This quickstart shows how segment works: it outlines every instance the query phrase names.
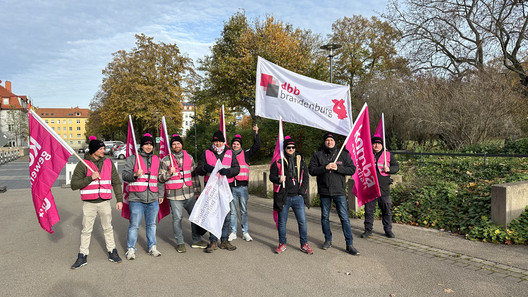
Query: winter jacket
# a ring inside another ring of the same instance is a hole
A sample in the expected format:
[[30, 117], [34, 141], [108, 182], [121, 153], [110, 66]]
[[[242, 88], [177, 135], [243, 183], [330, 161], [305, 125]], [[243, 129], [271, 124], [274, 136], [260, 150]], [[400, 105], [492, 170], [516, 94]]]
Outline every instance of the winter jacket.
[[[135, 192], [129, 191], [128, 202], [134, 202], [151, 203], [158, 200], [158, 193], [152, 191], [149, 186], [145, 191], [139, 192]], [[130, 155], [126, 160], [124, 168], [122, 174], [123, 181], [130, 183], [137, 181], [137, 177], [134, 177], [134, 170], [136, 162], [136, 155]], [[142, 168], [144, 175], [150, 175], [148, 174], [151, 170], [151, 166], [153, 157], [158, 158], [152, 153], [148, 154], [141, 149], [137, 150], [139, 155], [143, 160], [147, 168]]]
[[[385, 176], [381, 175], [377, 166], [376, 165], [376, 170], [379, 184], [381, 193], [381, 196], [389, 196], [390, 194], [390, 185], [391, 185], [393, 181], [390, 177], [391, 176]], [[389, 174], [394, 174], [398, 172], [399, 170], [399, 165], [397, 161], [394, 156], [395, 155], [391, 155], [389, 167]], [[375, 155], [376, 163], [378, 163], [378, 160], [383, 153], [383, 150], [379, 152], [374, 154]]]
[[344, 150], [341, 153], [336, 163], [337, 165], [337, 171], [324, 169], [328, 164], [334, 162], [339, 151], [335, 147], [331, 149], [325, 147], [315, 153], [311, 159], [308, 167], [310, 175], [316, 176], [319, 195], [331, 196], [346, 195], [346, 175], [353, 175], [356, 169], [350, 156], [348, 151]]
[[284, 166], [284, 175], [286, 176], [285, 185], [285, 190], [280, 180], [280, 176], [281, 160], [278, 160], [271, 165], [269, 179], [273, 183], [279, 186], [278, 192], [274, 192], [274, 210], [281, 211], [285, 203], [287, 196], [295, 196], [299, 195], [303, 196], [305, 204], [309, 209], [310, 203], [308, 197], [309, 181], [308, 170], [304, 159], [302, 155], [296, 152], [292, 156], [285, 155], [283, 160]]

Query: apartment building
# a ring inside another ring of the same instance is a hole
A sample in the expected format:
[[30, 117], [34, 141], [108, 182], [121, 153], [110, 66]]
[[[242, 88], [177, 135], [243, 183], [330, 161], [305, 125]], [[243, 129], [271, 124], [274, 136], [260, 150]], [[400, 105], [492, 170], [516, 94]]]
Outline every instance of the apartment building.
[[184, 102], [183, 104], [182, 102], [182, 136], [185, 137], [188, 130], [189, 129], [194, 125], [194, 105], [191, 103]]
[[0, 132], [7, 136], [7, 146], [13, 147], [18, 146], [28, 146], [28, 116], [27, 112], [28, 100], [27, 96], [23, 95], [17, 95], [12, 92], [12, 85], [10, 81], [5, 81], [5, 85], [2, 85], [2, 81], [0, 81]]
[[84, 108], [75, 107], [71, 108], [38, 108], [34, 110], [54, 131], [74, 149], [82, 148], [87, 146], [86, 139], [86, 123], [87, 123], [90, 110]]

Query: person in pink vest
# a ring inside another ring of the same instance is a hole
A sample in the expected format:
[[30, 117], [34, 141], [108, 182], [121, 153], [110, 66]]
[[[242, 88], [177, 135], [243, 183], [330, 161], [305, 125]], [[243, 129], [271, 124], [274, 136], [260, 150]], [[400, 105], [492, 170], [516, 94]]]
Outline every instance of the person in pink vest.
[[[193, 157], [183, 149], [183, 139], [175, 133], [170, 140], [171, 148], [171, 154], [163, 158], [160, 165], [160, 171], [158, 179], [164, 186], [164, 190], [171, 206], [173, 222], [173, 233], [176, 240], [176, 249], [178, 253], [185, 253], [186, 249], [184, 241], [182, 226], [183, 214], [183, 208], [190, 215], [201, 192], [201, 186], [199, 178], [195, 171], [196, 167]], [[202, 235], [208, 231], [191, 222], [192, 248], [199, 248], [206, 249], [207, 243], [202, 240]], [[160, 190], [159, 197], [163, 197], [164, 193]]]
[[258, 132], [258, 126], [256, 125], [252, 128], [255, 131], [253, 144], [252, 147], [246, 150], [242, 150], [242, 139], [240, 135], [235, 135], [231, 142], [232, 151], [238, 162], [240, 167], [240, 173], [236, 176], [230, 185], [232, 190], [233, 199], [230, 205], [231, 211], [231, 232], [228, 238], [228, 242], [237, 238], [237, 205], [240, 210], [241, 227], [244, 240], [249, 241], [253, 240], [248, 231], [248, 222], [247, 205], [249, 197], [248, 191], [249, 171], [249, 160], [260, 148], [260, 140]]
[[76, 190], [80, 189], [80, 194], [83, 201], [83, 212], [81, 238], [81, 242], [77, 260], [70, 268], [77, 269], [87, 264], [87, 257], [89, 253], [89, 247], [94, 223], [97, 216], [99, 214], [105, 240], [109, 261], [116, 263], [120, 263], [122, 261], [117, 252], [112, 225], [112, 218], [110, 201], [112, 197], [112, 188], [116, 197], [116, 209], [121, 211], [123, 198], [122, 185], [117, 171], [110, 159], [105, 158], [104, 154], [105, 148], [103, 141], [96, 139], [96, 137], [90, 135], [89, 151], [84, 157], [84, 162], [93, 170], [89, 170], [82, 162], [79, 162], [74, 170], [71, 181], [71, 189]]
[[[213, 171], [217, 160], [220, 160], [223, 168], [218, 171], [219, 174], [226, 176], [229, 183], [233, 182], [235, 176], [239, 174], [240, 170], [239, 164], [231, 149], [225, 145], [225, 139], [223, 133], [219, 130], [213, 134], [212, 142], [213, 143], [202, 155], [197, 167], [196, 172], [200, 175], [204, 176], [204, 181], [206, 184], [212, 171]], [[211, 253], [219, 247], [230, 251], [236, 250], [236, 246], [234, 246], [228, 241], [228, 237], [230, 229], [230, 211], [226, 216], [223, 223], [220, 246], [218, 246], [218, 239], [214, 235], [210, 233], [210, 242], [204, 252]]]
[[274, 195], [273, 210], [278, 211], [278, 222], [277, 226], [279, 238], [279, 244], [274, 253], [281, 254], [286, 250], [287, 238], [287, 229], [286, 227], [290, 208], [294, 211], [298, 226], [301, 251], [308, 254], [313, 254], [313, 250], [308, 245], [306, 216], [305, 211], [305, 207], [310, 207], [308, 196], [309, 181], [308, 170], [304, 158], [300, 153], [296, 151], [296, 142], [289, 136], [284, 137], [284, 158], [271, 164], [269, 179], [274, 185]]
[[[390, 156], [390, 152], [386, 151], [386, 155], [384, 152], [383, 143], [383, 139], [376, 134], [372, 139], [372, 145], [377, 165], [376, 170], [380, 188], [381, 196], [365, 204], [365, 218], [364, 223], [365, 231], [361, 234], [360, 238], [367, 238], [372, 235], [375, 207], [376, 209], [376, 203], [382, 212], [382, 222], [386, 238], [394, 238], [395, 236], [392, 230], [392, 218], [390, 192], [390, 184], [392, 184], [392, 179], [390, 178], [390, 174], [394, 174], [398, 172], [399, 168], [399, 164], [395, 158]], [[387, 159], [385, 163], [385, 154]]]
[[140, 147], [136, 155], [130, 155], [126, 160], [122, 175], [124, 181], [128, 182], [128, 188], [129, 194], [128, 198], [130, 213], [130, 220], [127, 237], [127, 251], [125, 255], [128, 260], [134, 260], [136, 256], [136, 250], [135, 246], [138, 236], [138, 231], [143, 215], [145, 218], [145, 224], [148, 254], [154, 257], [162, 256], [157, 248], [156, 233], [156, 224], [158, 216], [159, 206], [163, 201], [163, 198], [158, 198], [158, 185], [159, 157], [153, 154], [154, 144], [154, 140], [151, 134], [147, 133], [140, 139]]

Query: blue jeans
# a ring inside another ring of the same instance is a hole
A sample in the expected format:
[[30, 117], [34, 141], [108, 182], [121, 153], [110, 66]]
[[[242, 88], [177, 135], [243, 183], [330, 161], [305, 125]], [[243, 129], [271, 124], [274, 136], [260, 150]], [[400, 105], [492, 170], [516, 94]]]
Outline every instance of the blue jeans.
[[330, 226], [329, 218], [332, 199], [336, 206], [336, 210], [340, 220], [344, 236], [345, 236], [346, 244], [348, 246], [353, 246], [353, 237], [349, 218], [348, 214], [347, 201], [345, 195], [332, 196], [320, 195], [321, 209], [321, 219], [322, 231], [325, 237], [325, 241], [332, 242], [332, 234]]
[[286, 197], [286, 202], [279, 214], [278, 219], [278, 223], [279, 243], [285, 244], [287, 243], [286, 234], [287, 233], [286, 228], [287, 221], [290, 207], [291, 207], [296, 217], [298, 225], [300, 241], [301, 246], [307, 243], [307, 226], [306, 222], [305, 209], [304, 198], [299, 195], [295, 196], [290, 196]]
[[[188, 215], [190, 215], [196, 202], [196, 198], [190, 198], [185, 200], [175, 200], [169, 199], [170, 206], [172, 211], [173, 225], [173, 231], [175, 239], [177, 244], [184, 244], [184, 240], [182, 228], [183, 210], [184, 209], [186, 210]], [[201, 240], [200, 227], [193, 223], [191, 223], [192, 242], [195, 243]]]
[[[227, 241], [230, 229], [230, 224], [231, 210], [226, 216], [222, 227], [221, 242]], [[215, 242], [219, 239], [210, 232], [210, 234], [209, 238], [210, 242]]]
[[243, 234], [248, 233], [248, 224], [247, 205], [249, 197], [248, 192], [248, 186], [241, 186], [239, 187], [233, 187], [232, 190], [233, 199], [230, 204], [231, 212], [231, 233], [237, 234], [237, 204], [239, 207], [240, 211], [241, 225]]
[[156, 221], [158, 216], [159, 206], [158, 200], [150, 203], [134, 202], [129, 202], [130, 216], [130, 222], [128, 230], [127, 241], [127, 248], [134, 248], [134, 250], [138, 235], [138, 229], [143, 216], [144, 215], [145, 217], [146, 233], [148, 249], [149, 251], [152, 246], [157, 244], [156, 239]]

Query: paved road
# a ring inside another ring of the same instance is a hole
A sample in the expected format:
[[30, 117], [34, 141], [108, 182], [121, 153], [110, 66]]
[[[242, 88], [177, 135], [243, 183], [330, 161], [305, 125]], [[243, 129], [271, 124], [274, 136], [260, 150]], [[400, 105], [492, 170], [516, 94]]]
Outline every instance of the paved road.
[[[335, 213], [331, 215], [335, 246], [326, 251], [319, 249], [323, 242], [319, 219], [319, 208], [313, 208], [307, 211], [309, 243], [314, 250], [313, 256], [300, 253], [297, 229], [293, 214], [288, 224], [288, 249], [281, 255], [273, 254], [278, 238], [272, 217], [272, 201], [251, 195], [248, 206], [250, 229], [254, 242], [248, 242], [238, 239], [233, 242], [239, 248], [232, 252], [220, 250], [208, 255], [201, 250], [188, 248], [186, 254], [177, 254], [170, 217], [164, 218], [158, 226], [158, 247], [162, 254], [160, 258], [153, 258], [141, 252], [146, 249], [144, 226], [140, 228], [139, 234], [137, 260], [114, 264], [107, 260], [102, 233], [98, 219], [94, 228], [88, 264], [78, 270], [70, 270], [78, 251], [81, 222], [81, 203], [78, 191], [72, 191], [68, 188], [54, 187], [53, 192], [61, 219], [54, 227], [55, 233], [49, 234], [41, 229], [36, 219], [27, 180], [27, 158], [0, 166], [0, 184], [8, 185], [8, 192], [0, 194], [0, 283], [2, 296], [139, 296], [144, 295], [167, 296], [209, 296], [213, 294], [220, 296], [469, 296], [528, 296], [528, 246], [509, 246], [470, 241], [440, 231], [395, 224], [394, 229], [397, 238], [384, 238], [380, 221], [375, 221], [375, 234], [369, 239], [361, 239], [362, 220], [352, 220], [354, 244], [362, 255], [354, 257], [344, 252], [344, 240]], [[127, 221], [115, 210], [113, 223], [119, 252], [123, 255], [126, 245]], [[188, 244], [190, 237], [190, 223], [184, 220], [184, 235]]]

